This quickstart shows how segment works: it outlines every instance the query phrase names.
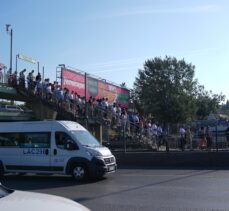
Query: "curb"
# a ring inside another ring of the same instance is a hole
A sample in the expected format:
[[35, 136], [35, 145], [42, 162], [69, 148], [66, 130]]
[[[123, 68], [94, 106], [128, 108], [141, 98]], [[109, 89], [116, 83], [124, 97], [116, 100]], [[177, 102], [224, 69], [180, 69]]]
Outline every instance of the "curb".
[[168, 152], [170, 153], [162, 152], [113, 152], [114, 156], [115, 156], [117, 161], [118, 167], [123, 168], [123, 167], [128, 168], [210, 168], [225, 169], [229, 169], [229, 152], [196, 152], [190, 151], [192, 152]]

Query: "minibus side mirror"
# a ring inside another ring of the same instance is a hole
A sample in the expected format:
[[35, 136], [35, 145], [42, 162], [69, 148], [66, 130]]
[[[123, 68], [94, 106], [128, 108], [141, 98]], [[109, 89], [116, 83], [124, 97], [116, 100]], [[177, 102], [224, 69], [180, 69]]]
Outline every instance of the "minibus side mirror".
[[75, 142], [74, 142], [70, 140], [68, 140], [66, 144], [66, 149], [69, 150], [78, 150], [79, 149]]

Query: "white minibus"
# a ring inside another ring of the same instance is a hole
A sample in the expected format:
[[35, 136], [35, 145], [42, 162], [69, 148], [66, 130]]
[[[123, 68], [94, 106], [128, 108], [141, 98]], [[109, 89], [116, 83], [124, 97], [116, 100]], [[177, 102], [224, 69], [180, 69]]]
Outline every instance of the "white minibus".
[[101, 145], [94, 136], [89, 133], [85, 128], [76, 122], [66, 121], [47, 120], [47, 121], [14, 122], [0, 122], [0, 176], [4, 175], [4, 173], [32, 173], [63, 174], [72, 175], [75, 180], [83, 180], [88, 177], [93, 177], [98, 178], [103, 176], [107, 173], [114, 172], [117, 168], [116, 160], [109, 149]]

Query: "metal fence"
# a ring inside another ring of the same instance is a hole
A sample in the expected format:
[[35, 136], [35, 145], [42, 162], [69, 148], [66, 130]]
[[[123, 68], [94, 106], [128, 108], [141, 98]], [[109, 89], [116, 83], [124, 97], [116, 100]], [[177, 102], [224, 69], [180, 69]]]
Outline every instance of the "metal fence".
[[117, 150], [130, 151], [137, 150], [158, 151], [162, 152], [165, 151], [167, 152], [172, 151], [225, 151], [229, 149], [229, 134], [227, 130], [223, 131], [213, 131], [211, 137], [207, 137], [207, 135], [203, 135], [199, 133], [199, 129], [193, 129], [191, 135], [188, 139], [186, 135], [184, 139], [178, 134], [172, 134], [164, 135], [161, 137], [154, 136], [151, 134], [147, 134], [147, 130], [142, 133], [130, 134], [126, 133], [125, 135], [122, 131], [117, 131], [118, 136], [117, 134], [116, 138], [111, 139], [108, 144], [112, 149]]
[[181, 138], [178, 132], [172, 133], [164, 133], [158, 136], [153, 134], [150, 128], [147, 128], [143, 125], [133, 123], [129, 118], [124, 119], [118, 114], [112, 112], [111, 107], [103, 108], [99, 106], [91, 106], [84, 98], [80, 103], [75, 101], [73, 102], [69, 100], [63, 100], [59, 101], [54, 94], [43, 89], [39, 90], [35, 86], [33, 87], [26, 85], [21, 86], [20, 81], [15, 77], [11, 77], [10, 81], [4, 74], [4, 82], [14, 86], [16, 88], [30, 97], [38, 97], [47, 103], [50, 103], [54, 109], [63, 110], [73, 115], [74, 119], [81, 118], [86, 118], [90, 124], [95, 122], [100, 123], [103, 127], [103, 144], [114, 150], [123, 150], [125, 151], [142, 150], [165, 152], [174, 151], [188, 151], [192, 150], [201, 151], [211, 151], [228, 150], [229, 140], [229, 135], [228, 130], [217, 130], [217, 121], [214, 122], [214, 127], [211, 122], [209, 123], [205, 122], [204, 125], [199, 124], [192, 127], [190, 133], [183, 138]]

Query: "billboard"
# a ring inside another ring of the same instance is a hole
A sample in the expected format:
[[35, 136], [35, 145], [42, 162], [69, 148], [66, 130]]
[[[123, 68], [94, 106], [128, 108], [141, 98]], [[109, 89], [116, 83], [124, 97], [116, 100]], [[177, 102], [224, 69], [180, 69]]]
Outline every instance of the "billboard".
[[125, 88], [115, 85], [106, 81], [107, 80], [99, 79], [95, 78], [88, 75], [86, 75], [86, 86], [85, 83], [85, 74], [67, 69], [62, 68], [62, 78], [61, 85], [62, 83], [62, 88], [67, 88], [70, 92], [73, 91], [80, 95], [81, 97], [85, 96], [85, 87], [86, 89], [86, 97], [88, 100], [90, 96], [94, 97], [95, 99], [108, 98], [109, 103], [111, 104], [114, 102], [118, 103], [121, 106], [126, 108], [128, 107], [129, 99], [129, 90]]

